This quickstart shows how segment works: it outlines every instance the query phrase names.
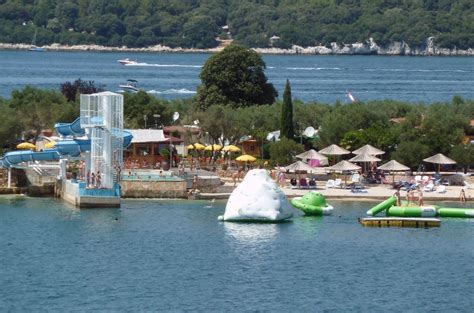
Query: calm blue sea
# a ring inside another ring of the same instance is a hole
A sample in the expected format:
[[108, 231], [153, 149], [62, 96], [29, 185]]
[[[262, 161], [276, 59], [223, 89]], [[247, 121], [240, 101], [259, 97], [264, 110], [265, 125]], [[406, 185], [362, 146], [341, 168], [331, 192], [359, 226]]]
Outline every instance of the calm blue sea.
[[[281, 96], [286, 79], [290, 80], [294, 97], [306, 101], [315, 101], [333, 103], [337, 100], [344, 102], [348, 101], [346, 94], [349, 90], [357, 100], [390, 99], [430, 103], [441, 101], [450, 101], [455, 94], [470, 99], [474, 99], [474, 58], [466, 57], [397, 57], [375, 56], [319, 56], [297, 55], [263, 55], [267, 67], [266, 74]], [[60, 83], [77, 79], [93, 80], [112, 92], [120, 90], [118, 85], [128, 79], [138, 80], [140, 87], [157, 96], [169, 99], [192, 97], [200, 83], [199, 74], [202, 66], [211, 54], [143, 53], [57, 52], [36, 53], [25, 51], [0, 51], [0, 96], [6, 98], [10, 97], [11, 91], [29, 85], [45, 88], [58, 89]], [[135, 66], [123, 66], [116, 61], [127, 57], [140, 63]]]
[[211, 311], [296, 312], [471, 312], [474, 305], [472, 290], [474, 283], [474, 219], [443, 219], [441, 228], [427, 229], [393, 228], [383, 229], [362, 227], [356, 222], [373, 203], [333, 201], [335, 215], [327, 217], [304, 217], [297, 215], [292, 222], [283, 224], [235, 224], [218, 222], [216, 217], [224, 212], [225, 201], [210, 207], [206, 201], [124, 201], [122, 209], [79, 210], [53, 199], [2, 197], [0, 202], [0, 312], [71, 311], [124, 311], [133, 312], [172, 311], [207, 312]]

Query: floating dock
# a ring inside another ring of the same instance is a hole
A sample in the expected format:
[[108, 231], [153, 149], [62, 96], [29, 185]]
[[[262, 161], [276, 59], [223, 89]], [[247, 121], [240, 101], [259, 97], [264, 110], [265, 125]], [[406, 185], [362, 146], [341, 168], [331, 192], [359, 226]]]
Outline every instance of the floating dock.
[[364, 226], [371, 227], [406, 227], [419, 228], [440, 227], [441, 220], [436, 218], [420, 218], [386, 217], [371, 217], [359, 219], [360, 224]]

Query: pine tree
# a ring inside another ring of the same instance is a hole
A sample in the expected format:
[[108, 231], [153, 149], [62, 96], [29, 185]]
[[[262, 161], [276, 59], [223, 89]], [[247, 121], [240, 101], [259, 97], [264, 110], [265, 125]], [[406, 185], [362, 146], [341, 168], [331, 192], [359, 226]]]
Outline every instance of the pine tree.
[[291, 93], [291, 89], [290, 84], [288, 79], [287, 79], [283, 96], [282, 113], [281, 117], [281, 121], [280, 136], [285, 137], [289, 139], [294, 139], [294, 134], [293, 111], [293, 107]]

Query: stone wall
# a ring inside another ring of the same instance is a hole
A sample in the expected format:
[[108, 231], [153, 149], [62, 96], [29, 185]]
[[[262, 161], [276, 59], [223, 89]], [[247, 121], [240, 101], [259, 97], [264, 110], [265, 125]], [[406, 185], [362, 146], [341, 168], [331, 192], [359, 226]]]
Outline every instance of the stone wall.
[[123, 198], [187, 198], [187, 184], [184, 180], [182, 181], [152, 181], [148, 182], [142, 181], [121, 181], [121, 194]]

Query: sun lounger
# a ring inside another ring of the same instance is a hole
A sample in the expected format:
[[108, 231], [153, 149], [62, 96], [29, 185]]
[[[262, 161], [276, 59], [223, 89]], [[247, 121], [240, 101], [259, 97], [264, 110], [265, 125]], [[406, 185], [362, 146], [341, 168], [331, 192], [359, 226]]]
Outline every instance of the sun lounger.
[[342, 179], [339, 179], [339, 178], [335, 180], [334, 183], [334, 188], [342, 188]]
[[443, 185], [439, 185], [437, 188], [437, 192], [440, 193], [446, 193], [446, 186]]
[[333, 179], [329, 179], [326, 184], [326, 188], [334, 188], [335, 184], [335, 181]]

